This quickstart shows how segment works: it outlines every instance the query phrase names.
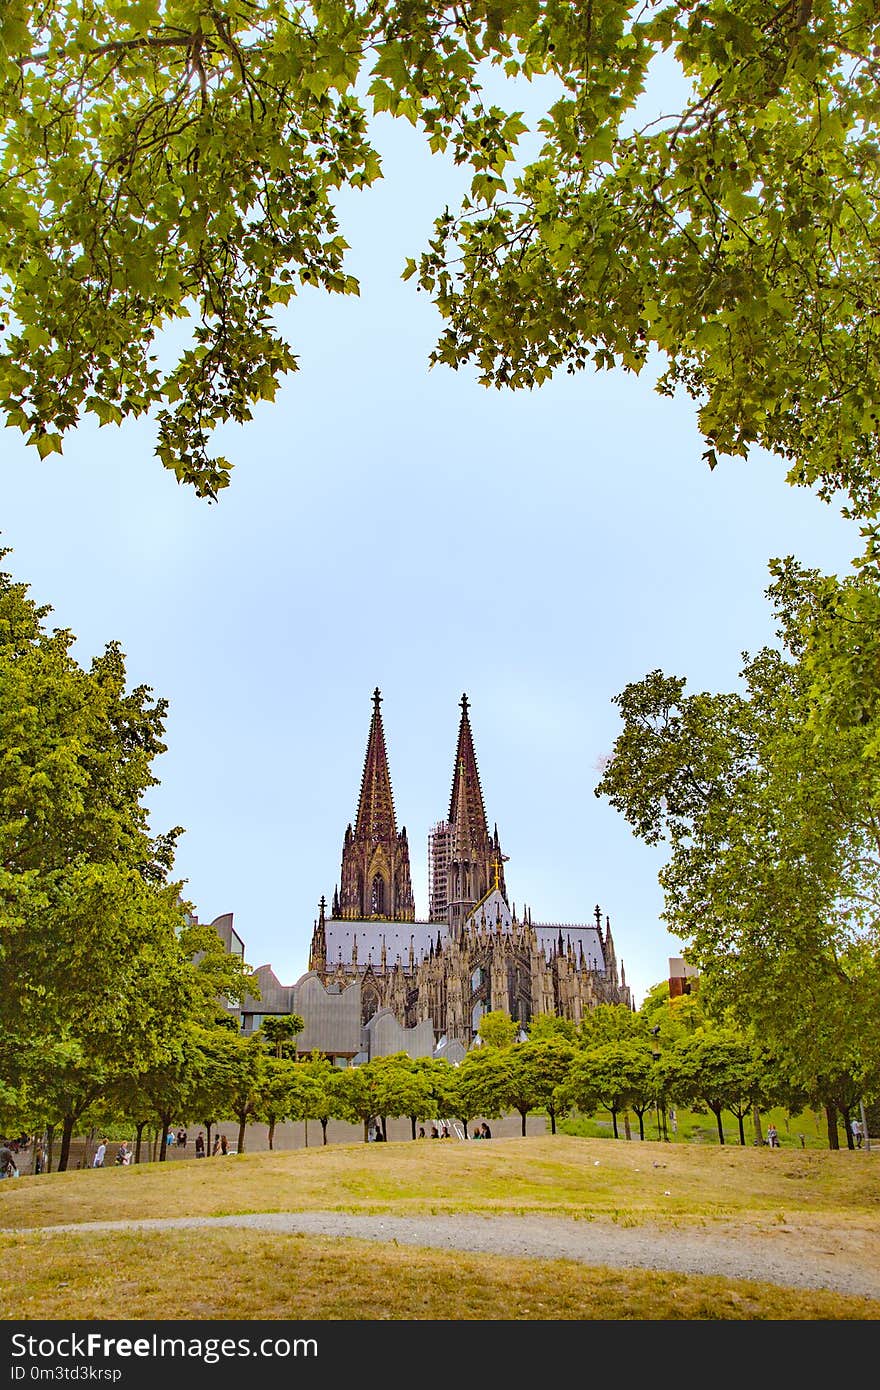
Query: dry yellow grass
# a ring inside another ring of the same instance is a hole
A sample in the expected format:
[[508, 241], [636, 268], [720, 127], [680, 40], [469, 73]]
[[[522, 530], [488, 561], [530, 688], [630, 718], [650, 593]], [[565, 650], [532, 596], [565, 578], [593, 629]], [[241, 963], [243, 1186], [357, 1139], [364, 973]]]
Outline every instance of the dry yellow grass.
[[94, 1221], [281, 1211], [333, 1210], [411, 1215], [431, 1213], [524, 1213], [744, 1232], [772, 1244], [779, 1229], [833, 1246], [843, 1235], [848, 1253], [874, 1269], [880, 1259], [880, 1154], [714, 1148], [546, 1136], [485, 1143], [356, 1145], [25, 1178], [0, 1184], [0, 1245], [15, 1276], [13, 1297], [5, 1304], [5, 1318], [266, 1319], [820, 1319], [879, 1318], [880, 1302], [708, 1276], [588, 1268], [573, 1261], [533, 1260], [233, 1229], [44, 1233], [47, 1226]]
[[574, 1262], [501, 1258], [299, 1236], [215, 1229], [141, 1234], [122, 1232], [45, 1237], [35, 1232], [6, 1238], [1, 1242], [7, 1268], [15, 1270], [14, 1309], [7, 1300], [6, 1316], [18, 1319], [116, 1319], [227, 1320], [398, 1319], [467, 1320], [878, 1319], [880, 1303], [865, 1299], [722, 1278], [585, 1267]]
[[619, 1142], [559, 1135], [493, 1141], [483, 1144], [402, 1143], [337, 1145], [324, 1148], [48, 1175], [0, 1184], [0, 1227], [19, 1229], [93, 1220], [323, 1209], [408, 1214], [445, 1212], [536, 1212], [573, 1217], [603, 1216], [633, 1222], [652, 1220], [679, 1222], [736, 1220], [761, 1223], [787, 1215], [836, 1224], [877, 1222], [880, 1215], [880, 1152], [823, 1152]]

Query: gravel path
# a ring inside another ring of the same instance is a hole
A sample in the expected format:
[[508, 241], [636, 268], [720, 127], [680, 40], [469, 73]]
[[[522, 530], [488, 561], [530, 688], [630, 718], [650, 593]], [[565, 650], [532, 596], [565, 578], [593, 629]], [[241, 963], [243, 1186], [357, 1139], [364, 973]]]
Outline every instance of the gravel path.
[[41, 1233], [238, 1227], [285, 1234], [291, 1233], [381, 1241], [431, 1248], [532, 1258], [568, 1259], [591, 1265], [659, 1270], [757, 1280], [784, 1286], [819, 1289], [880, 1299], [880, 1237], [873, 1231], [847, 1231], [846, 1235], [791, 1225], [770, 1225], [745, 1232], [734, 1225], [708, 1228], [670, 1228], [650, 1224], [626, 1228], [605, 1220], [569, 1220], [551, 1217], [500, 1215], [490, 1217], [445, 1215], [404, 1217], [315, 1211], [93, 1222], [41, 1228]]

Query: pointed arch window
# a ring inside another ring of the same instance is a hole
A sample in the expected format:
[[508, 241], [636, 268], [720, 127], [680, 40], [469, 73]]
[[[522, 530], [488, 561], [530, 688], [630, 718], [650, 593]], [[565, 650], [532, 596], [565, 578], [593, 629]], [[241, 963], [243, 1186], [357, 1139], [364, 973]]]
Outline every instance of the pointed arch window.
[[371, 889], [370, 913], [374, 916], [382, 916], [385, 912], [385, 884], [384, 880], [380, 874], [376, 874], [373, 879]]

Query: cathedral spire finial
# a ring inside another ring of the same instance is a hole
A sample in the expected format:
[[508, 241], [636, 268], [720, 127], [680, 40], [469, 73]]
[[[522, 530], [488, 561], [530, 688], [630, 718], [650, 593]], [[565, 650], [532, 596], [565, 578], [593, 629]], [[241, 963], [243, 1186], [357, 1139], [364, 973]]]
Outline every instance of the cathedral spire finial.
[[373, 694], [373, 708], [363, 772], [355, 828], [355, 838], [387, 839], [396, 835], [396, 829], [393, 799], [380, 706], [381, 695], [377, 686]]

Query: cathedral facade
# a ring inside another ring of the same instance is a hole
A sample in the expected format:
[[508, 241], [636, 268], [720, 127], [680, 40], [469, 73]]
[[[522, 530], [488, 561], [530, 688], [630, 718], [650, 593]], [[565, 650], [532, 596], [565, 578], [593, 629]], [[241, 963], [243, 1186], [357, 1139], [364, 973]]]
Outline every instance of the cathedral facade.
[[323, 897], [311, 942], [309, 968], [327, 988], [338, 990], [359, 981], [363, 1025], [382, 1009], [390, 1010], [400, 1025], [409, 1029], [429, 1021], [437, 1038], [470, 1046], [484, 1012], [500, 1010], [524, 1027], [535, 1014], [550, 1013], [577, 1022], [600, 1002], [633, 1006], [622, 963], [618, 964], [609, 921], [596, 906], [593, 922], [577, 925], [535, 922], [525, 906], [519, 915], [509, 902], [497, 825], [489, 832], [470, 723], [468, 698], [463, 695], [448, 814], [430, 831], [428, 871], [430, 902], [428, 920], [416, 920], [406, 830], [397, 828], [379, 695], [375, 692], [355, 823], [347, 826], [343, 840], [340, 876], [329, 914]]

